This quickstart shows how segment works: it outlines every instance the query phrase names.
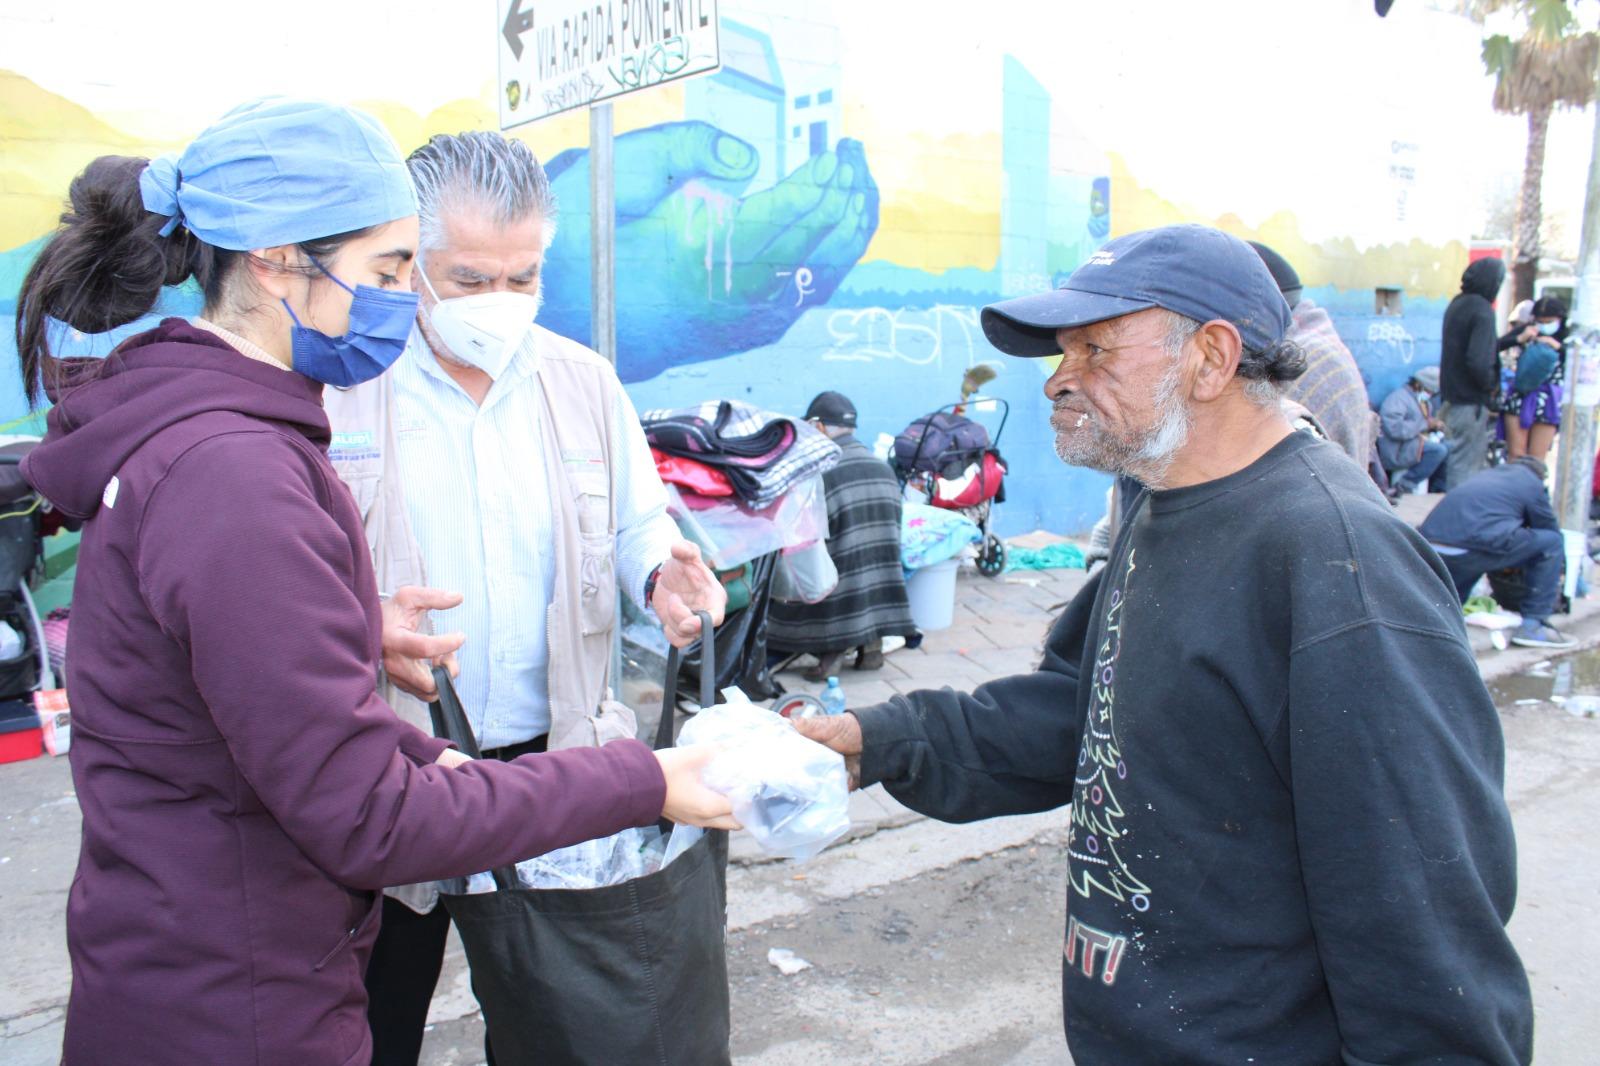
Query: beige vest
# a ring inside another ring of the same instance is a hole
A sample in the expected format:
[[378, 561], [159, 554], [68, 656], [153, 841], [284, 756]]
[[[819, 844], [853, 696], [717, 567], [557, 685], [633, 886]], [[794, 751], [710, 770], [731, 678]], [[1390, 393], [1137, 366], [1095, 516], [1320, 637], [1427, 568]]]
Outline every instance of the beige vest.
[[[533, 387], [540, 388], [542, 453], [547, 485], [556, 486], [554, 532], [555, 580], [546, 618], [549, 662], [550, 749], [594, 745], [636, 733], [633, 712], [611, 700], [607, 685], [616, 619], [616, 470], [611, 451], [620, 382], [608, 363], [588, 349], [535, 325], [519, 356], [538, 360]], [[349, 390], [325, 390], [325, 403], [334, 435], [329, 457], [360, 507], [381, 591], [388, 593], [405, 584], [426, 585], [426, 570], [410, 526], [395, 446], [394, 391], [387, 376]], [[427, 706], [384, 682], [383, 695], [404, 719], [429, 730]]]

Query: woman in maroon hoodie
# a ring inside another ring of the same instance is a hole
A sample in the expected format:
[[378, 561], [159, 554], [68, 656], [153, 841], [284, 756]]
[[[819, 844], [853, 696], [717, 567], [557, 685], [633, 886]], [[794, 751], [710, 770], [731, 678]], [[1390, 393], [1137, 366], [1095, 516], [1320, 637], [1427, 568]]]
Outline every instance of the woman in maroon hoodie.
[[[83, 521], [70, 652], [74, 729], [72, 768], [83, 813], [82, 855], [67, 907], [73, 978], [63, 1060], [68, 1064], [356, 1064], [371, 1057], [361, 977], [383, 886], [471, 873], [666, 817], [695, 824], [730, 825], [727, 801], [698, 784], [699, 757], [628, 742], [501, 762], [472, 762], [402, 722], [376, 695], [382, 612], [359, 515], [325, 456], [331, 433], [320, 402], [324, 384], [347, 386], [381, 373], [402, 350], [416, 307], [407, 281], [418, 237], [414, 195], [399, 152], [371, 118], [346, 108], [274, 98], [233, 111], [175, 159], [99, 158], [72, 184], [70, 209], [28, 274], [19, 301], [17, 335], [25, 386], [34, 399], [42, 382], [57, 399], [46, 438], [24, 465], [29, 481], [58, 509]], [[196, 277], [205, 293], [202, 319], [171, 319], [127, 341], [102, 363], [58, 363], [48, 352], [50, 319], [98, 333], [150, 313], [162, 288]]]

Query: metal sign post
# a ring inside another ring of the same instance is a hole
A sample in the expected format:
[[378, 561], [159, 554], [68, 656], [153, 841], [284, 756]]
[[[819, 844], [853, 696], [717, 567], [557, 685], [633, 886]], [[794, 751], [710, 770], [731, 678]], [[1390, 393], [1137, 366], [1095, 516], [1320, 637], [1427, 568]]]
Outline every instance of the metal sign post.
[[1566, 346], [1568, 386], [1558, 444], [1559, 462], [1556, 479], [1556, 512], [1563, 530], [1587, 533], [1597, 448], [1597, 415], [1600, 411], [1600, 109], [1597, 109], [1582, 227], [1575, 306], [1570, 309], [1571, 328]]
[[589, 110], [590, 148], [591, 288], [591, 346], [615, 366], [616, 360], [615, 280], [614, 258], [615, 244], [615, 190], [613, 148], [613, 116], [611, 103], [599, 103]]

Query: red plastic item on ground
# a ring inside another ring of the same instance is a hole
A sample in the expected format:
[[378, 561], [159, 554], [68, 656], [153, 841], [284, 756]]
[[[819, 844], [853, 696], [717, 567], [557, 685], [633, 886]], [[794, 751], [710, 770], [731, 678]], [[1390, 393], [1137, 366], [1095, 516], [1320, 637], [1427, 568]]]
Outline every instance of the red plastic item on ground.
[[711, 497], [728, 497], [734, 495], [734, 489], [726, 474], [715, 468], [692, 459], [668, 455], [652, 447], [651, 452], [659, 475], [664, 482], [678, 485], [696, 494]]
[[0, 702], [0, 763], [22, 761], [40, 756], [43, 752], [42, 730], [37, 713], [31, 701], [13, 700]]

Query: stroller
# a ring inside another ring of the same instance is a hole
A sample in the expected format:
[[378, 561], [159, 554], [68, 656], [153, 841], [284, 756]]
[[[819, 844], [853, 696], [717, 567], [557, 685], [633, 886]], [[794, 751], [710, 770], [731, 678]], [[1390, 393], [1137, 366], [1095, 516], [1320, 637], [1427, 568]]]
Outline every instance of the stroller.
[[30, 584], [43, 559], [41, 519], [42, 500], [21, 476], [18, 464], [38, 442], [34, 437], [0, 438], [0, 718], [32, 716], [34, 691], [55, 687], [42, 624], [30, 594]]
[[[975, 565], [984, 576], [997, 577], [1006, 569], [1005, 545], [991, 529], [992, 505], [1005, 502], [1004, 477], [1008, 470], [997, 446], [1009, 416], [1009, 403], [1002, 398], [973, 398], [944, 406], [914, 422], [895, 438], [892, 464], [904, 490], [908, 484], [925, 493], [931, 505], [961, 512], [978, 526], [983, 536]], [[995, 404], [1001, 414], [992, 439], [986, 427], [961, 413], [969, 404]]]

